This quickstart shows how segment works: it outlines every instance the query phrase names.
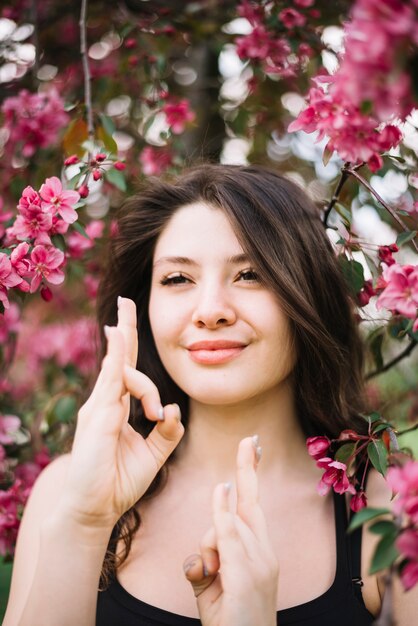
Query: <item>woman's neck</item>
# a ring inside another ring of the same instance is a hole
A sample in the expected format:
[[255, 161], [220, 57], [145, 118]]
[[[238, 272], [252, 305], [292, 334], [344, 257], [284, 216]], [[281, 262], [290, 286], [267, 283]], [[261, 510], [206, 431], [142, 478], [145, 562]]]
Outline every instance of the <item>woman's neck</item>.
[[187, 471], [192, 468], [195, 475], [203, 475], [219, 481], [229, 481], [234, 475], [238, 443], [243, 437], [259, 435], [259, 444], [262, 448], [262, 461], [258, 470], [261, 474], [274, 472], [278, 476], [289, 471], [290, 465], [294, 467], [299, 464], [305, 465], [309, 458], [306, 452], [305, 437], [300, 427], [296, 414], [292, 384], [289, 379], [279, 387], [239, 404], [226, 406], [201, 404], [191, 399], [188, 428], [179, 447], [175, 464], [179, 470]]

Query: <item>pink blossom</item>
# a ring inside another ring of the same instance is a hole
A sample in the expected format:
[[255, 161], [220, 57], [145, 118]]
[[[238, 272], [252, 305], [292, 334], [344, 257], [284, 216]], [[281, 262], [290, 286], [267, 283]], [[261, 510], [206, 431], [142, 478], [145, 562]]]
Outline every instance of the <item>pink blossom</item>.
[[418, 530], [410, 528], [403, 531], [396, 541], [396, 546], [403, 557], [404, 557], [409, 561], [402, 567], [401, 574], [401, 580], [405, 590], [411, 589], [413, 587], [418, 583]]
[[30, 288], [30, 292], [32, 293], [36, 292], [43, 279], [53, 284], [61, 284], [64, 280], [64, 274], [61, 269], [60, 269], [64, 262], [64, 253], [57, 248], [38, 245], [32, 250], [31, 254], [32, 272], [33, 276]]
[[166, 116], [167, 123], [174, 134], [181, 134], [184, 130], [187, 122], [192, 122], [195, 118], [195, 113], [189, 109], [189, 104], [188, 100], [184, 99], [177, 102], [167, 102], [162, 108], [162, 110]]
[[21, 208], [20, 212], [15, 221], [12, 228], [13, 233], [17, 240], [34, 239], [39, 243], [42, 238], [42, 235], [50, 230], [52, 223], [52, 215], [44, 212], [41, 207], [34, 204], [27, 208]]
[[104, 228], [104, 222], [101, 220], [94, 220], [87, 225], [86, 229], [87, 238], [80, 233], [76, 232], [71, 233], [67, 238], [68, 254], [73, 258], [82, 258], [84, 252], [94, 247], [95, 239], [102, 237]]
[[4, 224], [10, 220], [13, 216], [13, 212], [11, 211], [3, 211], [4, 205], [3, 200], [0, 196], [0, 239], [2, 239], [5, 233], [5, 229]]
[[26, 488], [31, 488], [42, 470], [50, 463], [51, 459], [49, 452], [47, 448], [44, 448], [36, 454], [34, 460], [25, 462], [18, 465], [17, 466], [14, 471], [15, 476], [24, 484]]
[[356, 493], [355, 493], [351, 499], [350, 503], [350, 507], [353, 512], [357, 512], [367, 506], [367, 497], [364, 491], [360, 491]]
[[172, 163], [172, 155], [170, 151], [164, 148], [155, 148], [151, 146], [146, 146], [142, 151], [139, 159], [142, 165], [142, 170], [145, 175], [159, 175], [165, 171]]
[[383, 270], [383, 278], [386, 283], [386, 287], [380, 295], [376, 304], [377, 308], [386, 308], [412, 319], [416, 318], [418, 306], [418, 265], [415, 266], [407, 265], [402, 266], [396, 263], [388, 267]]
[[417, 31], [417, 21], [415, 11], [410, 5], [399, 0], [357, 0], [353, 7], [350, 20], [345, 26], [345, 53], [340, 58], [340, 66], [334, 75], [327, 77], [326, 82], [316, 80], [316, 87], [310, 90], [308, 97], [308, 106], [290, 126], [289, 131], [303, 130], [308, 133], [318, 130], [320, 139], [326, 135], [329, 139], [326, 150], [331, 153], [335, 150], [343, 160], [354, 163], [367, 162], [372, 172], [382, 168], [382, 153], [399, 144], [401, 137], [400, 129], [390, 122], [397, 119], [404, 120], [411, 111], [414, 103], [409, 72], [407, 64], [412, 53], [411, 39]]
[[42, 209], [45, 211], [50, 211], [54, 214], [56, 211], [60, 214], [64, 221], [70, 224], [77, 220], [78, 215], [73, 206], [80, 200], [80, 195], [77, 191], [67, 190], [63, 190], [61, 181], [56, 177], [46, 178], [45, 182], [41, 187], [39, 192], [42, 200]]
[[0, 444], [6, 445], [14, 443], [14, 434], [20, 429], [21, 423], [20, 419], [14, 415], [0, 415]]
[[284, 25], [286, 28], [291, 29], [295, 27], [303, 27], [306, 22], [306, 17], [298, 11], [292, 8], [282, 9], [278, 15], [279, 19]]
[[323, 457], [323, 456], [327, 451], [331, 443], [328, 437], [322, 436], [309, 437], [306, 442], [308, 450], [308, 454], [317, 460]]
[[39, 93], [31, 93], [24, 89], [19, 92], [17, 96], [13, 96], [5, 99], [2, 108], [5, 119], [4, 126], [9, 135], [6, 147], [20, 146], [23, 157], [31, 157], [38, 148], [44, 148], [56, 143], [59, 131], [68, 123], [69, 116], [64, 109], [64, 102], [55, 89]]
[[0, 555], [4, 556], [13, 554], [23, 508], [28, 496], [29, 491], [22, 485], [21, 481], [16, 481], [11, 488], [5, 491], [0, 490]]
[[389, 468], [386, 478], [388, 483], [391, 488], [398, 496], [394, 501], [393, 506], [394, 511], [399, 515], [404, 513], [410, 517], [414, 524], [418, 524], [418, 461], [410, 460], [402, 467], [393, 467]]
[[317, 487], [318, 493], [321, 495], [326, 495], [332, 487], [335, 492], [341, 494], [347, 492], [355, 494], [355, 488], [350, 482], [346, 473], [347, 467], [343, 462], [335, 461], [331, 458], [325, 457], [317, 460], [317, 466], [326, 470], [323, 475]]
[[4, 344], [8, 339], [11, 334], [17, 333], [20, 329], [21, 324], [20, 319], [20, 312], [19, 308], [16, 303], [11, 303], [9, 308], [5, 310], [3, 315], [0, 315], [0, 344]]
[[7, 294], [9, 289], [17, 286], [24, 281], [13, 268], [10, 260], [8, 256], [4, 253], [0, 253], [0, 301], [6, 309], [9, 308], [10, 305]]
[[236, 51], [238, 56], [242, 59], [251, 59], [262, 60], [266, 59], [270, 52], [271, 36], [263, 25], [258, 25], [253, 28], [252, 32], [247, 35], [237, 38], [235, 42], [237, 47]]

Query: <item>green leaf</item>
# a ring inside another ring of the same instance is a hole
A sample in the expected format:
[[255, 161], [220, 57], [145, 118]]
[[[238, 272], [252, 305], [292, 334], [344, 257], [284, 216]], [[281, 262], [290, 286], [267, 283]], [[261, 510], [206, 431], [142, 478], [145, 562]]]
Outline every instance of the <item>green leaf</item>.
[[388, 456], [386, 448], [381, 440], [372, 441], [368, 444], [367, 448], [367, 452], [370, 460], [373, 465], [378, 472], [385, 476], [387, 468], [387, 456]]
[[335, 460], [347, 464], [347, 462], [349, 458], [353, 453], [356, 446], [356, 442], [351, 442], [343, 445], [338, 449], [335, 455]]
[[337, 212], [349, 226], [351, 226], [352, 220], [352, 215], [350, 210], [345, 207], [345, 206], [338, 202], [335, 205], [335, 209]]
[[86, 122], [82, 119], [79, 118], [72, 121], [68, 127], [63, 139], [63, 145], [65, 154], [68, 155], [75, 154], [80, 157], [84, 155], [83, 143], [88, 137], [88, 130]]
[[99, 116], [100, 117], [101, 123], [102, 126], [109, 135], [112, 136], [116, 129], [112, 119], [101, 112]]
[[110, 135], [102, 125], [97, 128], [97, 135], [98, 139], [102, 142], [105, 148], [111, 153], [116, 154], [117, 152], [117, 145], [111, 134]]
[[364, 282], [364, 275], [363, 266], [358, 262], [354, 260], [350, 259], [343, 255], [340, 255], [338, 259], [342, 272], [351, 291], [354, 296], [362, 289]]
[[381, 520], [372, 524], [369, 528], [370, 532], [376, 534], [385, 535], [389, 533], [397, 533], [397, 528], [394, 522], [387, 520]]
[[107, 180], [121, 191], [126, 192], [127, 188], [126, 180], [123, 174], [119, 171], [114, 168], [111, 168], [105, 172], [105, 176]]
[[354, 515], [352, 519], [348, 528], [348, 531], [351, 532], [363, 525], [365, 523], [376, 517], [386, 514], [390, 513], [390, 510], [386, 508], [370, 508], [366, 507], [368, 508], [364, 508]]
[[71, 422], [75, 418], [77, 407], [77, 403], [75, 397], [67, 395], [59, 398], [54, 408], [54, 413], [57, 418], [59, 422], [67, 423]]
[[388, 567], [399, 557], [399, 553], [394, 544], [397, 534], [396, 532], [393, 533], [385, 534], [380, 541], [373, 556], [371, 566], [369, 572], [370, 574], [374, 574], [379, 571]]
[[373, 433], [376, 434], [379, 432], [380, 432], [387, 429], [391, 426], [389, 423], [383, 423], [378, 425], [374, 428], [373, 429]]
[[376, 368], [379, 369], [383, 366], [382, 346], [383, 344], [385, 333], [385, 328], [381, 327], [377, 329], [377, 330], [369, 341], [369, 346]]
[[416, 237], [418, 231], [414, 230], [412, 231], [405, 231], [399, 234], [396, 240], [396, 244], [400, 247], [406, 243], [410, 241]]
[[51, 237], [51, 239], [55, 247], [64, 252], [65, 252], [66, 248], [66, 244], [63, 235], [59, 234], [56, 234]]
[[360, 107], [361, 111], [364, 115], [368, 115], [372, 113], [373, 109], [373, 101], [371, 100], [364, 100], [363, 102], [362, 100]]
[[87, 233], [82, 225], [77, 221], [72, 224], [72, 225], [74, 229], [87, 239], [89, 240], [91, 239]]
[[323, 164], [325, 167], [328, 164], [332, 156], [333, 152], [333, 149], [332, 151], [326, 146], [324, 150], [322, 158]]

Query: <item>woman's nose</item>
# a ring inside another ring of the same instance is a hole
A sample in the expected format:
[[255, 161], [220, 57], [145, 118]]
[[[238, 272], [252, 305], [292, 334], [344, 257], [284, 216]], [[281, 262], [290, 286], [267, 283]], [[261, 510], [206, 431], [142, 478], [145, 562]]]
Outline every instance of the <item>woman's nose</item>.
[[236, 320], [236, 312], [227, 290], [217, 286], [207, 286], [200, 289], [198, 295], [198, 299], [196, 303], [192, 317], [193, 323], [199, 327], [206, 327], [210, 329], [215, 329], [221, 326], [225, 326], [233, 324]]

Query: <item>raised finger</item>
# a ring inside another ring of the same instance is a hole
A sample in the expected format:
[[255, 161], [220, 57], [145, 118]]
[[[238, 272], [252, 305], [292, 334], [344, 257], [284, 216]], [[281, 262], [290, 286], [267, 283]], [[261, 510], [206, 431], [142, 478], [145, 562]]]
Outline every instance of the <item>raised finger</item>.
[[266, 539], [267, 535], [267, 530], [264, 515], [259, 505], [258, 488], [258, 480], [256, 471], [257, 465], [261, 455], [261, 449], [258, 443], [258, 436], [244, 438], [239, 445], [237, 455], [236, 480], [237, 486], [237, 514], [254, 533], [258, 536], [260, 540]]
[[[216, 543], [222, 567], [231, 565], [234, 569], [239, 564], [245, 562], [246, 554], [240, 535], [235, 524], [235, 515], [230, 511], [229, 498], [229, 494], [231, 487], [231, 483], [221, 483], [216, 486], [213, 493], [212, 507], [213, 509], [213, 519], [216, 538]], [[225, 576], [225, 569], [223, 573]]]
[[117, 326], [123, 335], [125, 343], [126, 351], [125, 356], [126, 360], [126, 364], [132, 367], [136, 367], [137, 362], [138, 346], [137, 320], [136, 311], [136, 306], [133, 300], [118, 296], [118, 322]]
[[88, 402], [93, 402], [105, 400], [108, 403], [113, 401], [118, 402], [126, 391], [125, 385], [123, 379], [123, 371], [125, 356], [125, 349], [123, 336], [119, 330], [115, 327], [105, 326], [105, 333], [107, 340], [106, 354], [103, 360], [100, 372]]

